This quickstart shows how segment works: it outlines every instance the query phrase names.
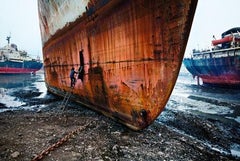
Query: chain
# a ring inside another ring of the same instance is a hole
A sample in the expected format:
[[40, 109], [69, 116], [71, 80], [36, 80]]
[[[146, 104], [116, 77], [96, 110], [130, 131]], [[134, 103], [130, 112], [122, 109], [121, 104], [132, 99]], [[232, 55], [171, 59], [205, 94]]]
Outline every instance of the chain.
[[73, 137], [74, 134], [76, 134], [81, 131], [87, 128], [90, 124], [89, 122], [89, 124], [82, 126], [72, 131], [67, 134], [62, 138], [55, 143], [50, 146], [46, 149], [44, 150], [30, 161], [38, 161], [42, 159], [43, 159], [43, 157], [49, 154], [51, 150], [52, 151], [55, 150], [57, 148], [63, 144], [63, 143], [67, 141], [72, 137]]

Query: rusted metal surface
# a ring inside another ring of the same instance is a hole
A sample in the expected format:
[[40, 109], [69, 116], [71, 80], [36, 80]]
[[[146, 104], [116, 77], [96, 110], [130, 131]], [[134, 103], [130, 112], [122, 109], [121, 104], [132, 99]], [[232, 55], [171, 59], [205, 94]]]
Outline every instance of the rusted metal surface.
[[187, 42], [197, 2], [194, 0], [138, 0], [131, 1], [121, 0], [112, 1], [108, 0], [102, 0], [96, 1], [87, 7], [85, 11], [74, 21], [62, 28], [50, 34], [51, 26], [45, 17], [51, 17], [51, 13], [45, 13], [42, 9], [49, 5], [53, 5], [55, 1], [43, 1], [39, 0], [39, 11], [41, 31], [43, 39], [43, 51], [46, 82], [49, 91], [59, 95], [63, 95], [65, 91], [71, 91], [69, 74], [72, 67], [77, 71], [81, 65], [83, 67], [75, 86], [72, 97], [74, 100], [117, 120], [133, 129], [138, 130], [147, 126], [155, 120], [164, 108], [174, 87], [179, 71]]

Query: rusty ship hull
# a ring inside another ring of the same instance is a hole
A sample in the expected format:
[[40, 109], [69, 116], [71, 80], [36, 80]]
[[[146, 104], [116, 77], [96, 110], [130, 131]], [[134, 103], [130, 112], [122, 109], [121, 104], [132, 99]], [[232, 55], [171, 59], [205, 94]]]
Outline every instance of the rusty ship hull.
[[[139, 130], [144, 128], [151, 124], [159, 115], [163, 110], [168, 100], [176, 82], [182, 61], [191, 27], [197, 3], [197, 0], [136, 0], [132, 1], [126, 0], [65, 1], [63, 0], [55, 1], [39, 0], [38, 3], [41, 34], [42, 35], [45, 78], [48, 91], [64, 97], [65, 94], [71, 92], [71, 99], [118, 121], [135, 130]], [[77, 76], [77, 80], [74, 88], [70, 88], [70, 81], [69, 74], [72, 67], [76, 70], [82, 68]]]

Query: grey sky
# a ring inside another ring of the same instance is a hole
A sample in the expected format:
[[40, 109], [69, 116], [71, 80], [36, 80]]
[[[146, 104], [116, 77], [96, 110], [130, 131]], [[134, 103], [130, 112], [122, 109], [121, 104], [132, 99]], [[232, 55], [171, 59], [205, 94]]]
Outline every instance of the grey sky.
[[[0, 47], [1, 47], [7, 44], [6, 38], [11, 32], [11, 42], [17, 44], [19, 49], [23, 49], [27, 51], [30, 55], [41, 56], [41, 42], [39, 26], [38, 21], [37, 0], [1, 0], [0, 11]], [[216, 38], [220, 38], [221, 33], [231, 28], [240, 26], [240, 20], [238, 17], [238, 12], [240, 4], [240, 0], [199, 0], [195, 16], [186, 51], [185, 56], [190, 55], [189, 54], [193, 48], [205, 49], [206, 48], [211, 47], [212, 36], [215, 35]]]
[[192, 27], [187, 47], [185, 54], [185, 56], [189, 55], [193, 48], [200, 49], [204, 49], [211, 48], [211, 42], [213, 39], [213, 35], [215, 35], [216, 39], [217, 39], [221, 38], [221, 34], [225, 31], [231, 28], [236, 27], [240, 27], [240, 19], [238, 16], [240, 1], [238, 0], [199, 0]]
[[41, 56], [42, 55], [41, 48], [41, 42], [39, 25], [38, 16], [37, 4], [37, 0], [1, 0], [0, 11], [0, 47], [1, 47], [7, 44], [6, 38], [11, 32], [11, 42], [16, 44], [17, 45], [19, 49], [26, 50], [30, 55], [37, 56]]

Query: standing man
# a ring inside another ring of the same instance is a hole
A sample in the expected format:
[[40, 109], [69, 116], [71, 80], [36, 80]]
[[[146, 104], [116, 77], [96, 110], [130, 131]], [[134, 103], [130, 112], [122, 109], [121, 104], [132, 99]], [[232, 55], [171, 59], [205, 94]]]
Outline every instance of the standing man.
[[75, 85], [75, 80], [76, 82], [75, 74], [77, 74], [77, 71], [76, 73], [74, 68], [73, 66], [70, 72], [71, 88], [73, 88]]

